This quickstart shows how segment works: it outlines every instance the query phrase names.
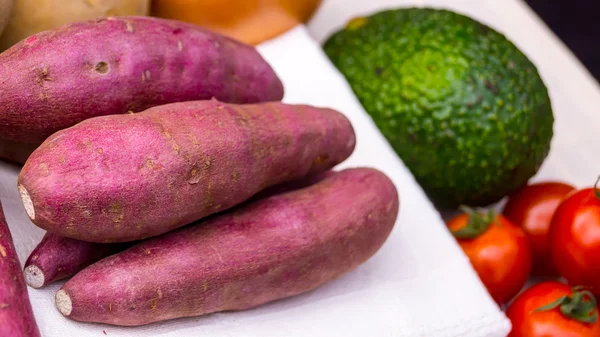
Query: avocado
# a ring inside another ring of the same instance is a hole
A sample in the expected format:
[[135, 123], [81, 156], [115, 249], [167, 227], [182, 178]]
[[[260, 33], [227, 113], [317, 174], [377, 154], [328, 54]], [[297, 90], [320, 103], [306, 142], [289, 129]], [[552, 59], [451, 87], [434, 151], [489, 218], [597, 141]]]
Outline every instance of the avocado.
[[548, 92], [534, 64], [514, 45], [495, 30], [470, 18], [450, 11], [427, 8], [405, 8], [380, 12], [372, 15], [351, 20], [344, 29], [333, 34], [324, 45], [325, 53], [346, 78], [362, 105], [434, 203], [441, 208], [455, 208], [460, 205], [477, 206], [489, 205], [518, 190], [536, 173], [548, 154], [553, 133], [554, 118]]

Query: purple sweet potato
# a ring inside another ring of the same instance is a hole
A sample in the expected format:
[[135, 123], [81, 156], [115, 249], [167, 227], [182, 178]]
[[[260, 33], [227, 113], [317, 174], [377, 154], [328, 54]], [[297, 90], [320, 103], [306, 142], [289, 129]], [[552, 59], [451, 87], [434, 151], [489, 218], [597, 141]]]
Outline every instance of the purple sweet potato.
[[275, 102], [252, 105], [233, 105], [211, 100], [170, 104], [153, 108], [139, 114], [117, 115], [93, 118], [53, 135], [32, 154], [20, 173], [19, 188], [26, 209], [33, 222], [42, 228], [65, 237], [94, 242], [118, 242], [133, 241], [158, 235], [242, 203], [265, 188], [327, 170], [346, 159], [355, 147], [355, 135], [350, 122], [339, 112], [329, 109]]
[[40, 333], [36, 324], [26, 287], [21, 271], [21, 267], [12, 239], [12, 237], [4, 216], [1, 203], [0, 206], [0, 336], [13, 337], [39, 337]]
[[[86, 267], [104, 258], [124, 250], [133, 244], [131, 243], [97, 243], [77, 240], [63, 237], [47, 232], [42, 240], [30, 255], [25, 264], [24, 274], [26, 283], [33, 288], [40, 288], [50, 283], [70, 277]], [[307, 187], [333, 175], [334, 171], [330, 170], [290, 182], [274, 186], [263, 191], [252, 197], [251, 201]]]
[[26, 283], [33, 288], [40, 288], [51, 283], [74, 275], [81, 270], [90, 265], [106, 257], [119, 252], [130, 246], [126, 244], [105, 244], [82, 241], [63, 237], [48, 232], [30, 255], [25, 264], [24, 275]]
[[346, 170], [335, 174], [310, 187], [262, 199], [170, 233], [143, 242], [123, 252], [104, 259], [80, 272], [65, 284], [56, 294], [56, 306], [62, 314], [74, 320], [128, 326], [135, 326], [182, 317], [197, 316], [216, 312], [248, 309], [271, 301], [296, 295], [312, 290], [350, 271], [370, 258], [384, 243], [392, 230], [398, 213], [399, 203], [397, 191], [392, 182], [379, 171], [364, 168]]
[[148, 17], [116, 17], [72, 24], [31, 36], [0, 54], [0, 74], [2, 93], [0, 100], [0, 139], [33, 143], [42, 141], [53, 133], [90, 117], [141, 111], [151, 107], [168, 103], [216, 98], [221, 101], [233, 103], [255, 103], [265, 101], [279, 101], [283, 96], [283, 86], [270, 66], [254, 48], [188, 23]]
[[4, 140], [0, 140], [0, 159], [11, 163], [23, 165], [32, 152], [41, 144], [32, 144], [10, 141]]

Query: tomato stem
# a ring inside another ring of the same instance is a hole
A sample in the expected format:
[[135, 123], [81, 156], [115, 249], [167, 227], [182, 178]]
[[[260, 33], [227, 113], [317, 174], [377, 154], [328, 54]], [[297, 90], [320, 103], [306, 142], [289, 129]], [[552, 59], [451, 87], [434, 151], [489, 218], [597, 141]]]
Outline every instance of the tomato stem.
[[480, 210], [476, 211], [466, 206], [461, 206], [460, 210], [462, 210], [469, 215], [469, 218], [466, 226], [458, 230], [452, 232], [453, 236], [458, 239], [473, 239], [478, 237], [487, 231], [487, 230], [495, 219], [496, 215], [493, 209], [487, 212]]
[[571, 296], [562, 296], [555, 301], [549, 304], [536, 309], [536, 311], [547, 311], [559, 308], [560, 312], [566, 317], [584, 323], [592, 324], [597, 322], [598, 316], [597, 304], [595, 296], [588, 290], [581, 290], [581, 287], [573, 287]]
[[598, 185], [600, 181], [600, 176], [599, 176], [595, 183], [594, 187], [594, 191], [597, 199], [600, 199], [600, 188], [599, 190]]

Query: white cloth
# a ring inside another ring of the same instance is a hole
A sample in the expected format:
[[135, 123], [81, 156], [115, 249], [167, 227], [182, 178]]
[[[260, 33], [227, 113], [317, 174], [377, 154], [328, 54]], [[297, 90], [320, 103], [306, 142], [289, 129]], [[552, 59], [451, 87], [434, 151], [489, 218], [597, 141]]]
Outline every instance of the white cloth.
[[[487, 294], [465, 257], [447, 231], [440, 217], [417, 184], [359, 104], [344, 80], [327, 59], [317, 43], [313, 41], [304, 27], [300, 27], [273, 41], [260, 46], [260, 50], [283, 80], [287, 93], [284, 101], [332, 107], [342, 112], [351, 119], [357, 134], [357, 147], [355, 152], [343, 166], [369, 166], [378, 168], [390, 176], [398, 187], [401, 200], [400, 215], [393, 233], [382, 249], [369, 261], [353, 272], [310, 293], [242, 312], [214, 314], [206, 317], [183, 319], [136, 328], [126, 328], [73, 322], [61, 316], [54, 306], [54, 295], [60, 283], [41, 290], [29, 290], [38, 324], [45, 337], [86, 336], [103, 336], [103, 329], [110, 336], [148, 336], [273, 337], [337, 336], [350, 337], [376, 336], [437, 337], [453, 336], [476, 337], [504, 337], [511, 327], [499, 309]], [[20, 201], [16, 188], [17, 168], [0, 164], [0, 192], [22, 264], [44, 233], [29, 222]]]

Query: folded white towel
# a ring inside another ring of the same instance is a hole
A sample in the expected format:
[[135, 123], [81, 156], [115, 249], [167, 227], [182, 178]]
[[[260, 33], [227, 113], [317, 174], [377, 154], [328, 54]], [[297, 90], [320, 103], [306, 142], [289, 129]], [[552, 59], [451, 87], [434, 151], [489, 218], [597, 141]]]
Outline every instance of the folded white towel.
[[[392, 150], [357, 101], [345, 81], [327, 59], [317, 43], [313, 41], [304, 27], [299, 27], [259, 48], [283, 80], [287, 93], [284, 101], [336, 108], [350, 118], [357, 132], [357, 149], [350, 159], [341, 166], [369, 166], [377, 168], [389, 175], [398, 187], [401, 199], [401, 211], [396, 227], [384, 247], [369, 261], [353, 272], [310, 293], [242, 312], [214, 314], [206, 317], [183, 319], [136, 328], [126, 328], [73, 322], [61, 316], [54, 306], [54, 295], [61, 284], [56, 284], [41, 290], [29, 289], [37, 321], [44, 337], [93, 336], [107, 336], [148, 337], [202, 336], [219, 337], [296, 337], [315, 336], [438, 337], [450, 336], [481, 337], [505, 337], [511, 325], [488, 295], [470, 266], [468, 261], [447, 231], [440, 217], [406, 168]], [[20, 202], [16, 188], [17, 168], [0, 163], [0, 193], [22, 264], [44, 233], [29, 221]]]

